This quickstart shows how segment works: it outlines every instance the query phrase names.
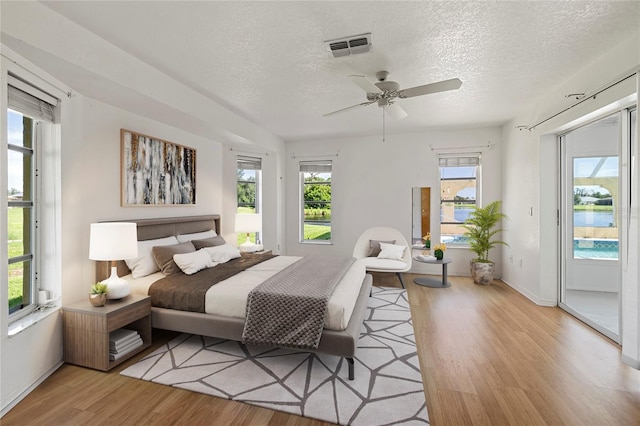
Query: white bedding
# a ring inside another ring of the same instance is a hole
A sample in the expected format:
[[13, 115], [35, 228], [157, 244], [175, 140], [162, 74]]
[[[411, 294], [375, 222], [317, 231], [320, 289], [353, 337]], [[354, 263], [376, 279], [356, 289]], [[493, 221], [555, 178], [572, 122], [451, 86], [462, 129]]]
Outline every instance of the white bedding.
[[[300, 259], [300, 257], [290, 256], [278, 256], [260, 263], [246, 270], [211, 287], [206, 293], [205, 308], [206, 313], [241, 318], [245, 318], [246, 303], [249, 292], [265, 280], [286, 267]], [[328, 309], [328, 314], [325, 319], [325, 328], [340, 331], [345, 329], [351, 317], [365, 274], [365, 263], [361, 260], [356, 260], [336, 288], [329, 300]], [[148, 294], [149, 287], [156, 281], [164, 277], [162, 273], [158, 272], [145, 277], [134, 279], [129, 275], [122, 277], [131, 283], [132, 292], [140, 294]]]

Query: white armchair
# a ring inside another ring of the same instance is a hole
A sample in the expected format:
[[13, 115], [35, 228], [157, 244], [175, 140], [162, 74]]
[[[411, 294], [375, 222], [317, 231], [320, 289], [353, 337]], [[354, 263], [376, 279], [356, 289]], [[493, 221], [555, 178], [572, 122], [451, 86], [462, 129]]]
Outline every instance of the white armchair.
[[[400, 231], [389, 227], [374, 227], [364, 231], [358, 239], [353, 250], [353, 256], [357, 259], [365, 259], [366, 270], [372, 272], [387, 272], [396, 273], [403, 288], [405, 288], [404, 282], [401, 273], [410, 270], [412, 265], [411, 248]], [[371, 241], [375, 241], [392, 242], [396, 245], [406, 246], [401, 259], [393, 259], [374, 257], [369, 256], [371, 248]]]

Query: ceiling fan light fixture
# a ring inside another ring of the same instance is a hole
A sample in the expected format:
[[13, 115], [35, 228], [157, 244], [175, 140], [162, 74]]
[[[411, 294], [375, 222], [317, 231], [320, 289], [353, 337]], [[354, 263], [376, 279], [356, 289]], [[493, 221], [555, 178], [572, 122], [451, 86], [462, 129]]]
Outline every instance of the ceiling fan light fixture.
[[374, 83], [370, 82], [365, 76], [359, 75], [349, 75], [350, 80], [366, 92], [366, 97], [367, 101], [325, 114], [323, 116], [329, 116], [376, 103], [383, 111], [383, 120], [385, 112], [395, 119], [402, 119], [408, 115], [396, 102], [397, 99], [402, 99], [453, 90], [457, 90], [463, 84], [460, 80], [456, 78], [400, 90], [399, 84], [394, 81], [388, 80], [389, 75], [389, 71], [380, 71], [375, 74], [379, 82]]

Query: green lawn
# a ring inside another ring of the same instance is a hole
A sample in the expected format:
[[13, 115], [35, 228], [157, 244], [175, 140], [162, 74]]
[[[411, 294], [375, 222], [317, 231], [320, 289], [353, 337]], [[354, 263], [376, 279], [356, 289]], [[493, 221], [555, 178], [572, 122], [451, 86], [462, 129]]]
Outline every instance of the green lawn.
[[613, 206], [609, 205], [574, 205], [573, 207], [574, 211], [611, 211], [613, 210]]
[[331, 240], [331, 227], [326, 225], [314, 225], [304, 224], [304, 240]]
[[[305, 224], [304, 229], [304, 240], [331, 240], [331, 227], [327, 225], [315, 225]], [[255, 213], [255, 210], [249, 207], [240, 207], [237, 213]], [[238, 233], [237, 238], [237, 245], [244, 243], [246, 239], [246, 234], [242, 233]], [[314, 213], [330, 218], [330, 210], [324, 210], [324, 214], [322, 214], [323, 210], [313, 211]], [[250, 241], [255, 242], [255, 233], [249, 233]], [[311, 214], [313, 212], [304, 210], [306, 214]]]
[[[22, 225], [23, 221], [22, 208], [8, 208], [7, 219], [8, 217], [8, 256], [11, 257], [22, 255], [24, 251], [22, 239]], [[8, 266], [8, 281], [9, 303], [9, 308], [16, 306], [22, 303], [23, 287], [23, 263], [15, 263]]]

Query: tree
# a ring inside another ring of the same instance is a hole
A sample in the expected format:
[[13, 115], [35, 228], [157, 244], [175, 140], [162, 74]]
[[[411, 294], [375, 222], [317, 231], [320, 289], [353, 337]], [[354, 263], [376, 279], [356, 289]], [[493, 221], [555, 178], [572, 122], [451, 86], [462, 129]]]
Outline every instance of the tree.
[[[331, 189], [330, 178], [326, 180], [311, 172], [309, 177], [305, 177], [304, 193], [305, 207], [312, 209], [331, 209], [330, 200], [331, 202]], [[313, 201], [318, 201], [317, 203], [313, 203]]]
[[256, 186], [255, 177], [250, 177], [245, 179], [243, 170], [237, 170], [237, 200], [239, 206], [244, 206], [249, 205], [255, 207], [256, 199]]

